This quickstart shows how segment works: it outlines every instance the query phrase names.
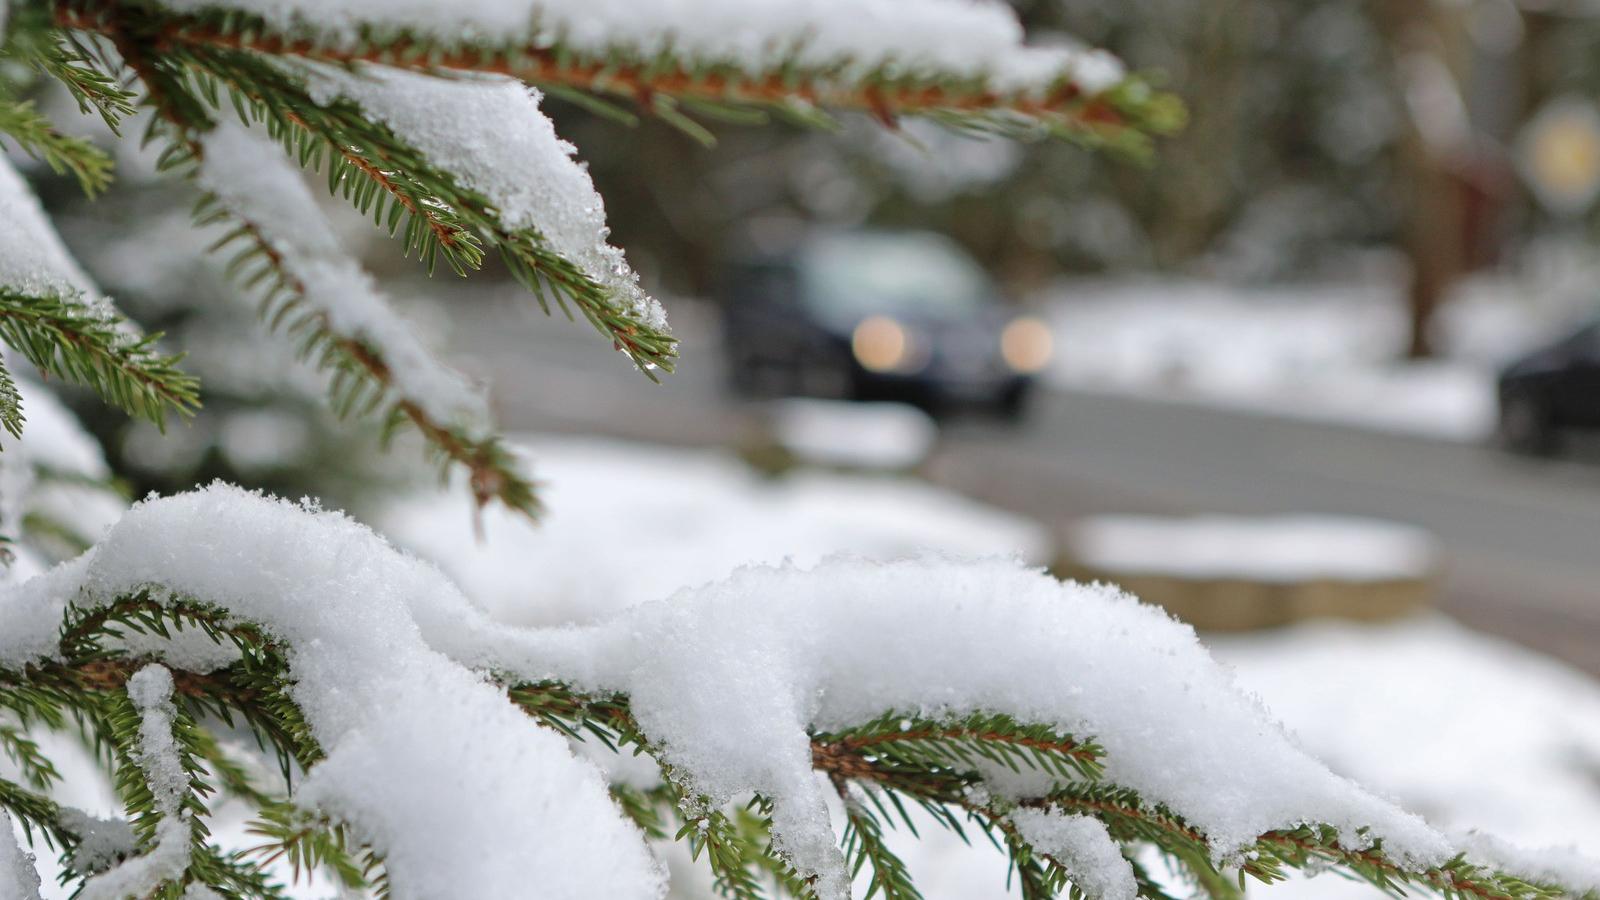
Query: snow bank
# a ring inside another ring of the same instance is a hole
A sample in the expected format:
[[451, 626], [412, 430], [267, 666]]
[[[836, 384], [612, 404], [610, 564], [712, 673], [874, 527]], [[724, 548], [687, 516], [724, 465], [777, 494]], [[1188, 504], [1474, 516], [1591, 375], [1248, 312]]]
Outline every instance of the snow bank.
[[1056, 386], [1186, 400], [1267, 413], [1454, 440], [1479, 441], [1491, 433], [1495, 418], [1493, 367], [1481, 361], [1445, 359], [1423, 363], [1402, 363], [1407, 328], [1404, 309], [1391, 287], [1366, 284], [1253, 288], [1206, 282], [1135, 281], [1066, 283], [1053, 291], [1049, 316], [1058, 346], [1048, 377]]
[[[885, 561], [929, 550], [962, 557], [1014, 556], [1035, 564], [1048, 563], [1054, 546], [1049, 531], [1023, 518], [998, 511], [916, 481], [806, 472], [775, 480], [761, 477], [725, 453], [666, 449], [596, 438], [519, 438], [518, 445], [538, 462], [547, 517], [537, 525], [493, 507], [482, 511], [486, 540], [479, 540], [460, 491], [432, 490], [395, 500], [375, 517], [381, 531], [441, 566], [472, 600], [500, 622], [546, 625], [591, 621], [608, 613], [726, 577], [739, 565], [793, 561], [806, 566], [843, 551]], [[640, 514], [640, 497], [650, 497], [648, 513]]]
[[439, 362], [392, 309], [371, 278], [341, 246], [300, 175], [276, 145], [233, 122], [223, 122], [203, 137], [204, 151], [197, 180], [237, 218], [254, 226], [266, 244], [280, 256], [282, 268], [300, 285], [303, 302], [324, 317], [331, 332], [367, 344], [381, 357], [399, 394], [421, 407], [434, 422], [482, 431], [489, 418], [486, 401], [460, 375]]
[[576, 52], [604, 56], [614, 52], [649, 61], [668, 51], [710, 64], [722, 63], [759, 75], [790, 61], [802, 68], [841, 69], [845, 79], [883, 68], [895, 74], [979, 78], [1000, 92], [1044, 92], [1066, 78], [1086, 93], [1099, 93], [1124, 79], [1123, 66], [1107, 53], [1070, 47], [1025, 47], [1017, 15], [1003, 4], [981, 0], [849, 0], [699, 0], [693, 3], [638, 3], [633, 0], [474, 0], [445, 4], [419, 0], [163, 0], [173, 10], [234, 9], [260, 15], [274, 28], [310, 32], [329, 42], [352, 43], [365, 25], [408, 29], [448, 43], [473, 42], [490, 45], [547, 47], [559, 43]]
[[1095, 516], [1078, 520], [1066, 534], [1066, 551], [1075, 561], [1105, 572], [1163, 575], [1191, 578], [1295, 582], [1318, 580], [1363, 581], [1407, 580], [1426, 577], [1436, 569], [1439, 553], [1435, 539], [1420, 528], [1380, 520], [1329, 516], [1279, 516], [1257, 517], [1198, 516], [1183, 518], [1136, 516]]
[[896, 403], [859, 403], [806, 399], [787, 399], [772, 403], [770, 407], [774, 435], [779, 444], [806, 462], [862, 469], [906, 470], [914, 467], [926, 458], [938, 437], [938, 426], [930, 416], [914, 407]]

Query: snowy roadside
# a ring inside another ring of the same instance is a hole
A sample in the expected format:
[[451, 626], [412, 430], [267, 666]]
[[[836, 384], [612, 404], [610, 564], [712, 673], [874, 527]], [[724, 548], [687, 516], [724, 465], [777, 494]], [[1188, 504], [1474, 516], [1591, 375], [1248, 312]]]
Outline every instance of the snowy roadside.
[[1399, 362], [1404, 345], [1405, 313], [1389, 286], [1364, 284], [1257, 288], [1193, 281], [1124, 280], [1062, 283], [1045, 300], [1056, 339], [1056, 359], [1046, 378], [1060, 388], [1130, 394], [1459, 441], [1480, 441], [1492, 434], [1495, 418], [1494, 378], [1500, 363], [1559, 328], [1560, 315], [1546, 322], [1508, 289], [1477, 285], [1441, 311], [1437, 329], [1444, 356], [1424, 363]]

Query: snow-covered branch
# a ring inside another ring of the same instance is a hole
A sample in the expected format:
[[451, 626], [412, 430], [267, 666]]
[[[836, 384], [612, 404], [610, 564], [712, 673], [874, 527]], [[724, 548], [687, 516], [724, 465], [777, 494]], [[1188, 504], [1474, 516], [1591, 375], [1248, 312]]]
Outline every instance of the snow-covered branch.
[[[918, 804], [950, 823], [968, 822], [1030, 849], [1042, 883], [1063, 879], [1119, 897], [1128, 884], [1077, 817], [1090, 817], [1120, 846], [1162, 846], [1201, 868], [1231, 864], [1268, 882], [1290, 867], [1333, 866], [1374, 882], [1485, 896], [1546, 897], [1565, 889], [1484, 867], [1427, 825], [1333, 774], [1298, 748], [1200, 647], [1191, 630], [1113, 590], [1065, 584], [1007, 563], [833, 561], [810, 571], [758, 568], [581, 629], [515, 629], [489, 621], [440, 574], [345, 517], [221, 486], [136, 506], [93, 551], [0, 597], [0, 684], [63, 670], [110, 691], [133, 671], [109, 677], [95, 632], [111, 616], [180, 614], [250, 648], [239, 662], [179, 679], [178, 693], [236, 706], [261, 702], [236, 689], [271, 655], [314, 750], [289, 749], [310, 768], [292, 800], [349, 828], [382, 859], [398, 898], [470, 890], [473, 896], [654, 896], [662, 877], [593, 769], [568, 751], [563, 732], [642, 750], [658, 761], [669, 789], [622, 805], [681, 816], [696, 840], [740, 841], [727, 805], [754, 793], [773, 849], [814, 896], [848, 897], [849, 867], [830, 822], [830, 779], [857, 811]], [[180, 670], [194, 657], [158, 643], [141, 649]], [[758, 862], [737, 849], [722, 852], [724, 865]]]
[[[439, 67], [509, 75], [539, 86], [623, 99], [673, 120], [701, 106], [743, 105], [814, 117], [817, 107], [865, 110], [888, 120], [899, 115], [934, 115], [997, 128], [1026, 123], [1050, 132], [1127, 145], [1175, 126], [1180, 116], [1170, 99], [1151, 90], [1108, 53], [1079, 47], [1028, 45], [1014, 13], [1005, 4], [970, 0], [835, 0], [799, 4], [776, 0], [718, 0], [688, 4], [583, 3], [566, 0], [473, 0], [443, 8], [428, 4], [317, 3], [306, 0], [169, 0], [139, 4], [141, 14], [160, 18], [163, 34], [174, 41], [302, 56], [331, 62], [370, 61], [426, 69]], [[103, 28], [110, 5], [82, 0], [65, 6], [62, 22], [74, 27]]]

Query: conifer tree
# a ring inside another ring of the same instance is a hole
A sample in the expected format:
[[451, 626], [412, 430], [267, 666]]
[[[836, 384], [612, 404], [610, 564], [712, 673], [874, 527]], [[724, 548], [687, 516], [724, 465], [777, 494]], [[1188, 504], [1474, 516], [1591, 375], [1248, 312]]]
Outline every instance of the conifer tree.
[[[439, 573], [342, 516], [221, 485], [136, 505], [100, 536], [70, 522], [109, 473], [33, 375], [77, 383], [157, 425], [192, 413], [204, 394], [156, 335], [141, 335], [72, 263], [19, 174], [0, 163], [0, 422], [13, 437], [0, 460], [0, 524], [17, 557], [0, 597], [0, 755], [0, 899], [37, 897], [36, 855], [60, 856], [63, 883], [81, 898], [272, 898], [312, 871], [348, 893], [403, 898], [660, 897], [665, 883], [646, 841], [686, 843], [725, 897], [918, 898], [917, 873], [890, 848], [889, 831], [944, 828], [1002, 849], [1023, 897], [1235, 897], [1245, 884], [1328, 868], [1392, 893], [1415, 888], [1449, 897], [1537, 898], [1594, 893], [1600, 880], [1576, 857], [1518, 852], [1485, 838], [1449, 839], [1307, 758], [1213, 663], [1189, 630], [1109, 589], [1066, 584], [1001, 563], [830, 563], [809, 572], [758, 569], [582, 629], [512, 629], [485, 618]], [[371, 218], [424, 267], [468, 275], [494, 252], [543, 307], [589, 322], [650, 380], [671, 371], [676, 347], [663, 314], [607, 239], [602, 201], [538, 107], [546, 93], [615, 117], [656, 116], [701, 139], [709, 122], [786, 119], [826, 129], [840, 111], [1039, 139], [1140, 156], [1181, 118], [1176, 102], [1095, 50], [1029, 46], [1005, 8], [956, 0], [711, 0], [651, 4], [612, 0], [20, 0], [9, 5], [2, 53], [11, 69], [62, 84], [83, 110], [160, 151], [162, 168], [202, 192], [195, 214], [269, 323], [327, 373], [334, 407], [414, 431], [478, 501], [538, 515], [536, 484], [494, 430], [479, 392], [431, 355], [324, 223], [306, 174]], [[112, 177], [106, 155], [42, 117], [18, 92], [0, 103], [0, 132], [93, 195]], [[40, 734], [79, 733], [109, 773], [124, 814], [104, 821], [57, 802], [59, 775]], [[226, 846], [211, 836], [212, 813], [223, 800], [255, 809], [250, 846]], [[596, 535], [597, 555], [627, 565], [628, 551]]]

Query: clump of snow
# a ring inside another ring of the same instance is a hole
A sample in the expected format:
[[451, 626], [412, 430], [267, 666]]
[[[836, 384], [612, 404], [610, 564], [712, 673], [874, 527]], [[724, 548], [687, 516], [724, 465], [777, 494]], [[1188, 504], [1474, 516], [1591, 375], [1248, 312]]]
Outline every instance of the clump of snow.
[[1030, 808], [1019, 808], [1008, 816], [1022, 837], [1037, 852], [1051, 856], [1067, 869], [1073, 883], [1093, 900], [1132, 900], [1137, 896], [1138, 886], [1131, 866], [1106, 828], [1099, 820], [1084, 815], [1070, 815]]
[[622, 311], [658, 330], [667, 326], [660, 304], [645, 294], [620, 250], [609, 244], [604, 205], [584, 166], [574, 159], [575, 147], [556, 136], [552, 123], [539, 108], [541, 93], [513, 79], [497, 77], [445, 78], [381, 67], [368, 67], [355, 72], [320, 67], [311, 73], [312, 94], [321, 104], [347, 98], [419, 151], [434, 165], [454, 176], [461, 185], [485, 196], [507, 231], [534, 230], [559, 255], [577, 266], [589, 278], [610, 291]]
[[79, 843], [73, 850], [70, 861], [73, 869], [81, 873], [95, 873], [106, 869], [136, 852], [138, 845], [137, 836], [129, 822], [121, 818], [101, 819], [76, 808], [64, 807], [59, 816], [60, 824], [79, 838]]
[[779, 444], [806, 462], [865, 469], [905, 470], [914, 467], [926, 458], [938, 437], [938, 425], [925, 413], [903, 403], [857, 403], [804, 399], [786, 399], [772, 404], [773, 432]]
[[344, 251], [304, 182], [276, 145], [233, 122], [224, 122], [203, 137], [204, 152], [198, 175], [199, 183], [240, 220], [250, 223], [281, 259], [282, 268], [300, 285], [305, 303], [325, 317], [330, 331], [370, 346], [381, 357], [398, 392], [424, 410], [437, 423], [481, 429], [489, 418], [484, 398], [457, 373], [442, 364], [396, 314], [366, 272]]
[[129, 700], [142, 717], [134, 757], [151, 792], [160, 819], [155, 830], [155, 847], [87, 880], [78, 896], [87, 900], [119, 900], [150, 895], [165, 883], [180, 878], [189, 866], [192, 834], [183, 802], [190, 783], [180, 759], [173, 730], [176, 711], [172, 702], [173, 680], [169, 669], [152, 663], [137, 671], [126, 683]]
[[294, 798], [348, 822], [383, 854], [399, 899], [451, 896], [657, 897], [662, 877], [634, 828], [617, 813], [596, 770], [572, 757], [561, 737], [540, 727], [508, 703], [503, 691], [427, 646], [410, 609], [434, 610], [433, 624], [478, 620], [453, 586], [430, 566], [398, 554], [370, 531], [341, 516], [218, 486], [186, 495], [139, 504], [86, 556], [7, 593], [0, 601], [0, 665], [21, 664], [15, 651], [46, 653], [67, 601], [93, 605], [146, 587], [205, 599], [260, 625], [291, 647], [292, 694], [328, 756], [299, 785]]
[[1027, 46], [1016, 14], [1004, 4], [974, 0], [812, 0], [803, 4], [779, 0], [703, 0], [690, 4], [640, 4], [631, 0], [479, 0], [441, 5], [423, 0], [338, 0], [164, 0], [167, 7], [180, 11], [225, 8], [261, 15], [275, 29], [310, 32], [325, 40], [351, 44], [365, 26], [408, 29], [443, 42], [543, 48], [558, 44], [581, 53], [652, 60], [666, 51], [701, 63], [730, 65], [761, 75], [788, 63], [823, 70], [839, 69], [844, 82], [881, 69], [889, 74], [983, 79], [994, 92], [1041, 93], [1067, 80], [1089, 95], [1111, 88], [1126, 76], [1121, 63], [1108, 53], [1071, 46]]
[[1064, 549], [1074, 561], [1108, 572], [1200, 578], [1296, 582], [1316, 580], [1365, 581], [1407, 580], [1427, 577], [1437, 569], [1439, 553], [1436, 541], [1424, 530], [1404, 524], [1365, 518], [1312, 515], [1251, 517], [1209, 516], [1177, 517], [1110, 515], [1080, 518], [1067, 533]]
[[35, 866], [32, 855], [22, 850], [16, 838], [11, 818], [4, 810], [0, 810], [0, 897], [9, 900], [38, 900], [41, 881]]
[[817, 876], [823, 896], [840, 896], [847, 881], [828, 817], [825, 787], [812, 774], [808, 730], [837, 730], [897, 709], [938, 717], [976, 711], [1003, 712], [1098, 740], [1106, 748], [1106, 777], [1176, 811], [1211, 837], [1219, 854], [1235, 853], [1264, 831], [1315, 821], [1331, 824], [1354, 846], [1363, 826], [1406, 866], [1436, 865], [1451, 854], [1448, 842], [1417, 819], [1364, 792], [1306, 755], [1215, 664], [1188, 628], [1108, 587], [1066, 584], [1006, 562], [956, 563], [931, 558], [884, 564], [840, 558], [805, 572], [793, 566], [742, 569], [727, 580], [637, 607], [588, 628], [486, 638], [473, 646], [498, 643], [495, 667], [630, 695], [639, 724], [696, 790], [722, 802], [752, 790], [774, 800], [775, 842], [803, 872]]
[[[519, 438], [518, 447], [539, 461], [548, 516], [535, 526], [522, 516], [492, 507], [481, 511], [487, 541], [478, 538], [459, 491], [430, 490], [394, 500], [375, 518], [382, 532], [438, 564], [480, 606], [498, 620], [519, 625], [552, 625], [593, 620], [615, 610], [668, 596], [679, 589], [722, 579], [743, 564], [791, 561], [808, 566], [843, 551], [885, 561], [930, 550], [960, 557], [1017, 557], [1034, 565], [1048, 562], [1055, 546], [1049, 531], [1037, 524], [916, 481], [802, 471], [777, 480], [761, 477], [730, 454], [667, 449], [592, 438]], [[670, 511], [670, 521], [639, 513], [638, 499], [646, 495], [655, 509]], [[616, 565], [616, 548], [626, 547], [627, 565]]]

